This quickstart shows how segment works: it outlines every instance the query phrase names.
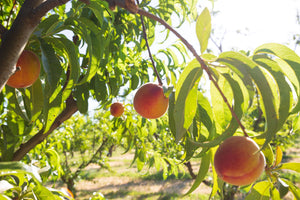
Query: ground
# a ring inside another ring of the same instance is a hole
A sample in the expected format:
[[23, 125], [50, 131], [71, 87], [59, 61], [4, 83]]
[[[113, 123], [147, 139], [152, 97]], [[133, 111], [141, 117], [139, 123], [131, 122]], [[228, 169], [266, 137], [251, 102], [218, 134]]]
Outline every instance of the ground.
[[[112, 171], [104, 170], [100, 169], [97, 165], [89, 165], [83, 174], [87, 180], [80, 181], [76, 186], [78, 197], [75, 199], [82, 200], [87, 199], [95, 192], [101, 192], [107, 199], [118, 200], [137, 199], [137, 200], [171, 199], [200, 199], [207, 200], [211, 191], [211, 188], [202, 183], [191, 195], [183, 197], [182, 195], [186, 193], [189, 190], [193, 183], [188, 174], [182, 174], [182, 179], [171, 178], [163, 181], [161, 172], [151, 171], [149, 173], [143, 172], [138, 172], [135, 166], [130, 167], [130, 164], [133, 158], [133, 154], [128, 153], [124, 155], [118, 154], [113, 156], [109, 161]], [[289, 162], [300, 162], [300, 148], [291, 148], [286, 155], [290, 155]], [[194, 171], [197, 172], [199, 164], [196, 160], [193, 164]], [[288, 194], [285, 199], [286, 200], [292, 199], [292, 195]], [[297, 187], [300, 187], [299, 183]]]

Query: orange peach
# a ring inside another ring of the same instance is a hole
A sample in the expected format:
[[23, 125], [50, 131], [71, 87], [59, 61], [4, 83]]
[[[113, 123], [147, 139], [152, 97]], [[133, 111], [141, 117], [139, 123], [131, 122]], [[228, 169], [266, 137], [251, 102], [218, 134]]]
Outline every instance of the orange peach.
[[155, 119], [160, 117], [167, 111], [169, 102], [169, 98], [167, 98], [164, 94], [163, 88], [159, 85], [154, 83], [147, 83], [143, 85], [143, 86], [139, 88], [134, 97], [134, 99], [133, 104], [135, 109], [142, 117], [150, 119]]
[[220, 145], [216, 152], [214, 159], [214, 166], [217, 173], [220, 179], [230, 184], [239, 186], [246, 185], [250, 184], [257, 180], [264, 170], [265, 166], [265, 158], [259, 147], [253, 140], [248, 137], [240, 136], [233, 136], [228, 138], [224, 141]]
[[40, 63], [39, 59], [37, 55], [31, 51], [27, 50], [24, 50], [18, 60], [17, 63], [16, 68], [17, 66], [17, 71], [11, 76], [7, 82], [7, 86], [8, 85], [15, 88], [25, 88], [30, 86], [38, 79], [40, 72]]
[[117, 102], [113, 103], [110, 107], [110, 111], [112, 116], [117, 117], [119, 117], [123, 114], [124, 110], [124, 106], [123, 104], [119, 102]]

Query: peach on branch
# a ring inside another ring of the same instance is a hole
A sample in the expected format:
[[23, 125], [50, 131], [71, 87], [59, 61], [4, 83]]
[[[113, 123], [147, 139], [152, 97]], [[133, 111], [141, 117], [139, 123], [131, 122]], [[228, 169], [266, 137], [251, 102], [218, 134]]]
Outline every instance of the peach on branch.
[[38, 79], [40, 72], [40, 62], [38, 56], [33, 52], [28, 50], [24, 50], [20, 56], [17, 62], [16, 68], [16, 72], [9, 78], [6, 84], [12, 87], [17, 88], [25, 88], [30, 86]]
[[157, 84], [153, 83], [147, 83], [145, 84], [139, 88], [134, 97], [134, 99], [133, 104], [135, 109], [142, 117], [150, 119], [155, 119], [160, 117], [167, 111], [169, 102], [169, 98], [167, 98], [164, 94], [163, 87]]
[[219, 178], [226, 182], [230, 184], [239, 186], [251, 184], [257, 180], [264, 170], [265, 166], [265, 158], [258, 145], [253, 140], [248, 137], [242, 136], [233, 136], [228, 138], [224, 141], [220, 145], [216, 152], [214, 159], [214, 166]]
[[123, 114], [124, 110], [124, 105], [120, 102], [117, 102], [113, 103], [110, 107], [110, 111], [112, 116], [117, 117], [119, 117]]

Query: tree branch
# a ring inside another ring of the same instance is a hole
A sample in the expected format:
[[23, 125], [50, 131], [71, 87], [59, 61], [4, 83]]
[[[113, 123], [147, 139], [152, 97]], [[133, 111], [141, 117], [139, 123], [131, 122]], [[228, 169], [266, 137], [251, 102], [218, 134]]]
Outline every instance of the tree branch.
[[116, 6], [118, 6], [127, 10], [131, 12], [132, 13], [137, 13], [138, 11], [138, 7], [135, 3], [134, 0], [106, 0], [109, 4], [110, 9], [114, 10]]
[[34, 9], [33, 10], [32, 14], [34, 15], [32, 16], [39, 18], [39, 19], [46, 15], [46, 13], [47, 13], [54, 8], [59, 6], [62, 5], [63, 5], [70, 1], [71, 0], [48, 0], [42, 3]]
[[78, 111], [77, 103], [73, 98], [71, 95], [66, 101], [66, 107], [62, 112], [55, 120], [48, 131], [45, 134], [43, 130], [40, 131], [24, 144], [20, 145], [20, 148], [14, 153], [12, 161], [19, 161], [32, 149], [38, 144], [40, 143], [57, 128], [65, 121], [71, 117], [72, 115]]

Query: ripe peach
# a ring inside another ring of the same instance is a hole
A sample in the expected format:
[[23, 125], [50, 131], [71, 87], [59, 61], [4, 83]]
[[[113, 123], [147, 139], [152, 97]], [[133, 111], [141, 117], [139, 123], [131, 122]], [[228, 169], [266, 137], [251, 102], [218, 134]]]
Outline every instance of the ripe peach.
[[111, 116], [112, 115], [115, 117], [119, 117], [123, 114], [124, 110], [124, 106], [123, 104], [119, 102], [117, 102], [113, 103], [110, 107]]
[[165, 97], [164, 92], [162, 86], [159, 85], [154, 83], [147, 83], [143, 85], [143, 86], [139, 88], [134, 97], [134, 99], [133, 104], [135, 109], [142, 117], [150, 119], [155, 119], [160, 117], [165, 113], [168, 108], [169, 100], [169, 98]]
[[24, 50], [18, 60], [17, 63], [16, 67], [18, 68], [16, 72], [11, 76], [7, 82], [7, 86], [8, 85], [15, 88], [25, 88], [30, 86], [38, 79], [40, 72], [40, 63], [39, 59], [37, 55], [31, 51], [27, 50]]
[[226, 139], [219, 147], [216, 152], [214, 159], [214, 163], [215, 169], [219, 177], [224, 181], [233, 185], [241, 186], [251, 184], [261, 175], [264, 170], [265, 164], [265, 158], [262, 152], [259, 151], [259, 147], [253, 140], [248, 137], [240, 136], [233, 136]]

